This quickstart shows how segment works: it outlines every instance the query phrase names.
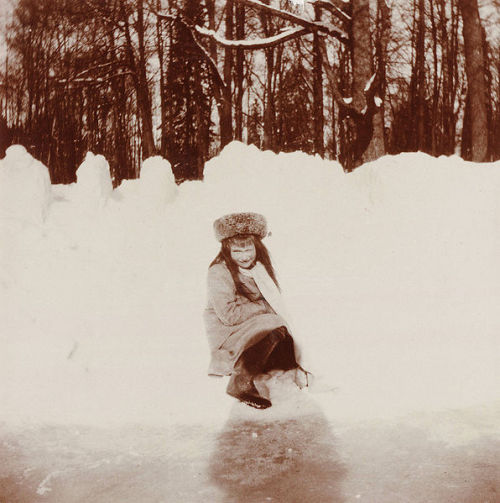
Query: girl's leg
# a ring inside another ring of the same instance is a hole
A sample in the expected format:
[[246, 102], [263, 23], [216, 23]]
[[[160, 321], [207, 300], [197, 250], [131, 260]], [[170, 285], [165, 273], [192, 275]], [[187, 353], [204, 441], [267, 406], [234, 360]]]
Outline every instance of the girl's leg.
[[263, 372], [266, 367], [269, 360], [279, 346], [281, 344], [285, 341], [287, 334], [286, 327], [280, 327], [272, 331], [260, 341], [244, 351], [240, 358], [244, 360], [246, 368], [250, 370], [255, 375]]
[[262, 373], [268, 359], [278, 344], [284, 340], [285, 336], [284, 332], [279, 329], [271, 332], [263, 339], [256, 344], [245, 350], [236, 363], [226, 391], [230, 395], [256, 408], [266, 408], [271, 406], [271, 402], [267, 399], [261, 396], [254, 384], [253, 378], [259, 374]]
[[293, 339], [288, 332], [285, 327], [279, 327], [284, 329], [286, 334], [285, 336], [275, 348], [267, 360], [263, 370], [265, 372], [275, 369], [284, 370], [289, 370], [299, 367], [296, 359]]

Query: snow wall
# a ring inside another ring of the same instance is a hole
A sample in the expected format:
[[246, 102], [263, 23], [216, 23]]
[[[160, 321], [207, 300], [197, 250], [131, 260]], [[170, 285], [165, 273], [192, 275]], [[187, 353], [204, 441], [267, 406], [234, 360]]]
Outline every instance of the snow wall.
[[78, 171], [75, 185], [51, 185], [47, 169], [20, 146], [10, 147], [0, 165], [1, 268], [0, 273], [0, 397], [2, 419], [17, 421], [103, 422], [157, 422], [171, 424], [226, 414], [231, 402], [220, 383], [207, 377], [208, 351], [201, 315], [205, 302], [206, 268], [219, 250], [212, 231], [213, 219], [232, 211], [257, 211], [266, 215], [272, 235], [266, 238], [297, 331], [309, 340], [308, 355], [314, 371], [338, 389], [324, 401], [333, 416], [359, 419], [414, 410], [481, 404], [497, 398], [500, 315], [500, 163], [475, 165], [454, 157], [436, 159], [423, 154], [389, 155], [345, 175], [340, 164], [299, 153], [277, 155], [235, 142], [205, 165], [205, 180], [175, 185], [169, 163], [158, 156], [143, 162], [140, 179], [125, 181], [113, 191], [106, 159], [89, 153]]

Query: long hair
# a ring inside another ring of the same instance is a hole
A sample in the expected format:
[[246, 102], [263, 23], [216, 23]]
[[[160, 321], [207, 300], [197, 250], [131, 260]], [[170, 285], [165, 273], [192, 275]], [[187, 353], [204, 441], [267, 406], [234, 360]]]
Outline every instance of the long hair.
[[225, 263], [233, 279], [237, 293], [248, 298], [250, 294], [239, 279], [239, 266], [231, 259], [231, 245], [235, 243], [244, 244], [250, 241], [254, 243], [256, 251], [256, 260], [262, 263], [270, 277], [271, 277], [279, 290], [280, 288], [272, 263], [269, 252], [259, 237], [253, 234], [243, 234], [222, 240], [221, 248], [218, 254], [212, 262], [209, 267], [219, 263]]

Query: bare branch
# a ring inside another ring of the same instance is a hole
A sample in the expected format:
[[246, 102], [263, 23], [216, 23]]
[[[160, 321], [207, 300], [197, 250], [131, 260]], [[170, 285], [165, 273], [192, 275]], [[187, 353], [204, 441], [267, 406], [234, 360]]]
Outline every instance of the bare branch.
[[179, 15], [163, 14], [152, 8], [151, 10], [157, 18], [179, 23], [189, 33], [194, 44], [195, 44], [202, 54], [207, 63], [217, 85], [216, 96], [218, 100], [223, 98], [226, 87], [224, 80], [215, 62], [204, 46], [200, 43], [196, 37], [192, 26]]
[[343, 97], [338, 87], [338, 80], [336, 72], [329, 60], [324, 39], [321, 39], [320, 48], [323, 58], [324, 68], [331, 86], [333, 97], [339, 106], [344, 112], [346, 116], [351, 116], [355, 118], [359, 118], [364, 115], [373, 115], [381, 104], [381, 98], [376, 95], [379, 83], [377, 73], [374, 73], [370, 79], [366, 84], [364, 91], [367, 107], [361, 112], [356, 109], [352, 104], [352, 99]]
[[334, 68], [331, 64], [329, 60], [325, 42], [323, 38], [320, 42], [320, 48], [323, 58], [323, 65], [331, 87], [333, 97], [341, 109], [347, 112], [357, 112], [355, 108], [347, 104], [338, 87], [338, 78], [336, 72]]

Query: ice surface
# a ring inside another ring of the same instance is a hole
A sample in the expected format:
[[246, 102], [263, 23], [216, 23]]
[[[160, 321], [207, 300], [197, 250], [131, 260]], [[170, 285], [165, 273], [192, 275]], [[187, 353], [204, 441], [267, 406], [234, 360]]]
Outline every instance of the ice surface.
[[[74, 423], [174, 423], [223, 421], [234, 402], [224, 394], [224, 381], [207, 377], [208, 351], [201, 315], [205, 303], [205, 271], [219, 249], [212, 232], [212, 220], [227, 212], [252, 210], [266, 214], [272, 234], [266, 240], [297, 329], [308, 339], [315, 372], [336, 390], [316, 396], [326, 416], [353, 421], [374, 417], [395, 417], [413, 410], [432, 410], [491, 403], [498, 395], [500, 269], [497, 262], [500, 243], [500, 164], [472, 164], [455, 157], [435, 159], [421, 153], [387, 156], [345, 175], [339, 164], [301, 153], [275, 154], [234, 142], [205, 166], [205, 181], [175, 185], [167, 162], [155, 157], [144, 163], [141, 178], [112, 189], [106, 159], [89, 154], [79, 169], [77, 184], [49, 187], [47, 171], [21, 147], [11, 147], [0, 165], [2, 194], [0, 296], [0, 398], [3, 420]], [[20, 214], [38, 222], [28, 227]]]

